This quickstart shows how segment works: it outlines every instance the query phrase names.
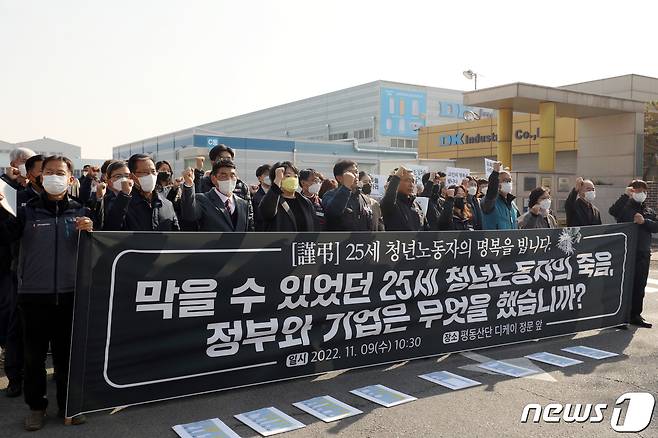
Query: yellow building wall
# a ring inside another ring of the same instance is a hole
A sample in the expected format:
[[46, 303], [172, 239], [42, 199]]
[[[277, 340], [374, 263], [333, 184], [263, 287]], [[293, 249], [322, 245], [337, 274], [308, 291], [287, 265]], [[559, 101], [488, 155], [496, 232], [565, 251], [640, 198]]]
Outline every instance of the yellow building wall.
[[[497, 119], [483, 119], [476, 121], [466, 121], [452, 124], [424, 127], [420, 129], [418, 141], [418, 153], [420, 159], [451, 159], [496, 156], [497, 152], [497, 142], [493, 141], [468, 144], [452, 145], [440, 145], [441, 136], [455, 135], [460, 132], [464, 134], [463, 138], [465, 143], [467, 136], [473, 137], [479, 134], [483, 136], [497, 134]], [[521, 154], [538, 153], [539, 143], [539, 138], [533, 138], [539, 128], [539, 115], [533, 114], [514, 114], [513, 124], [512, 155]], [[556, 151], [572, 151], [577, 150], [577, 120], [569, 118], [556, 118], [556, 136], [555, 143]], [[523, 133], [527, 133], [527, 138], [523, 138]]]

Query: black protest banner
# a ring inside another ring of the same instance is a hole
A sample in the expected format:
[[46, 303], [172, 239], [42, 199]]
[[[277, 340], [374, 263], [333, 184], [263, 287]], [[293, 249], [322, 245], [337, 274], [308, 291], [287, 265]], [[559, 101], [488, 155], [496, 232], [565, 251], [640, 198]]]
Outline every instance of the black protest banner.
[[636, 241], [634, 224], [623, 224], [567, 229], [488, 232], [354, 233], [128, 233], [97, 232], [82, 237], [79, 251], [73, 341], [69, 385], [68, 415], [344, 369], [531, 340], [620, 324], [628, 320]]

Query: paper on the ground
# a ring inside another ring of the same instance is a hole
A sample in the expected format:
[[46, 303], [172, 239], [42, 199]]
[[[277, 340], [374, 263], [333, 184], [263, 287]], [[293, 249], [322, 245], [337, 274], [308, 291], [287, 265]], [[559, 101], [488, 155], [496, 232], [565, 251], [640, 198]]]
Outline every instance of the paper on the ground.
[[537, 374], [537, 371], [525, 368], [507, 363], [503, 361], [491, 361], [485, 363], [479, 364], [478, 367], [482, 368], [501, 374], [513, 377], [522, 377], [533, 374]]
[[486, 178], [488, 179], [493, 170], [493, 166], [495, 162], [494, 160], [491, 160], [487, 158], [484, 158], [484, 162], [485, 174]]
[[463, 168], [459, 168], [447, 167], [446, 170], [446, 187], [449, 187], [453, 185], [460, 185], [463, 179], [470, 175], [470, 169]]
[[429, 198], [425, 197], [418, 197], [416, 198], [415, 199], [417, 203], [418, 203], [422, 210], [424, 215], [427, 216], [428, 207], [429, 203]]
[[573, 347], [562, 348], [562, 352], [563, 351], [587, 357], [599, 360], [611, 357], [618, 356], [618, 354], [585, 346], [575, 346]]
[[421, 378], [453, 390], [457, 390], [480, 385], [481, 383], [477, 381], [445, 371], [440, 371], [418, 376]]
[[17, 191], [6, 183], [6, 182], [0, 179], [0, 192], [4, 197], [0, 204], [5, 210], [14, 216], [16, 216], [17, 206]]
[[305, 425], [297, 420], [291, 417], [274, 407], [268, 407], [236, 415], [235, 418], [247, 425], [263, 436], [269, 436], [298, 429], [305, 427]]
[[583, 363], [582, 361], [546, 352], [540, 352], [525, 356], [527, 358], [541, 362], [559, 367], [566, 367], [578, 364]]
[[312, 415], [325, 422], [331, 422], [363, 413], [358, 409], [344, 403], [330, 396], [326, 395], [306, 400], [299, 402], [293, 403], [294, 406]]
[[398, 391], [394, 390], [383, 385], [377, 384], [356, 389], [350, 391], [351, 393], [376, 403], [386, 407], [392, 407], [401, 404], [416, 400], [416, 398]]
[[181, 425], [177, 425], [172, 428], [181, 438], [240, 438], [238, 434], [237, 434], [218, 418], [205, 420]]

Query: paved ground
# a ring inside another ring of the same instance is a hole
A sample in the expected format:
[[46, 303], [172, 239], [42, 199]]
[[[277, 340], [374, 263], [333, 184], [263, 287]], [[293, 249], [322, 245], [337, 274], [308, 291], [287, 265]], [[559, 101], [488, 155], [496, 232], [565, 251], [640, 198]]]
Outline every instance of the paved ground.
[[[126, 408], [116, 414], [98, 413], [90, 415], [87, 425], [64, 427], [56, 417], [53, 406], [48, 424], [42, 431], [34, 433], [23, 432], [21, 421], [26, 409], [21, 399], [10, 399], [0, 396], [0, 437], [42, 436], [47, 437], [176, 437], [170, 426], [215, 417], [219, 417], [243, 437], [259, 436], [234, 418], [235, 414], [273, 405], [307, 425], [304, 429], [282, 435], [290, 438], [330, 436], [375, 437], [560, 437], [610, 437], [619, 435], [610, 428], [611, 409], [619, 395], [629, 392], [650, 392], [658, 399], [658, 327], [653, 329], [608, 330], [588, 332], [575, 336], [478, 351], [477, 354], [496, 359], [512, 359], [540, 351], [560, 353], [560, 348], [580, 344], [620, 353], [619, 357], [598, 361], [586, 358], [582, 364], [562, 369], [546, 365], [541, 367], [546, 373], [519, 379], [490, 374], [471, 369], [481, 356], [454, 354], [436, 358], [320, 376], [232, 391]], [[522, 409], [527, 403], [608, 403], [602, 424], [520, 424]], [[364, 414], [327, 425], [292, 406], [294, 402], [325, 394], [331, 395], [362, 410]], [[377, 382], [417, 397], [417, 401], [388, 409], [351, 395], [348, 390]], [[417, 375], [440, 370], [447, 370], [481, 381], [483, 385], [460, 391], [452, 391], [418, 378]], [[647, 290], [645, 318], [658, 323], [658, 259]], [[658, 407], [650, 427], [639, 434], [626, 434], [631, 436], [658, 437]], [[6, 385], [6, 379], [0, 377], [0, 389]], [[51, 383], [48, 391], [53, 395], [55, 386]]]

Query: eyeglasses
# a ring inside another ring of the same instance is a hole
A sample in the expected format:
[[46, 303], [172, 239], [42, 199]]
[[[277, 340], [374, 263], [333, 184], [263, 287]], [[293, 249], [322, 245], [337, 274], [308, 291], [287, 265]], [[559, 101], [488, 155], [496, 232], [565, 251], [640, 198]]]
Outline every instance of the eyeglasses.
[[157, 171], [154, 169], [153, 169], [149, 171], [138, 172], [134, 172], [135, 175], [138, 176], [145, 176], [150, 174], [151, 175], [157, 175]]
[[110, 179], [117, 180], [123, 178], [129, 178], [130, 176], [130, 174], [115, 174], [111, 176]]

